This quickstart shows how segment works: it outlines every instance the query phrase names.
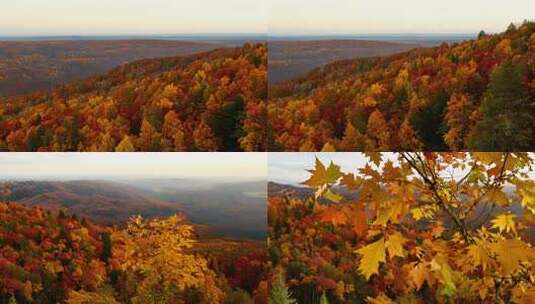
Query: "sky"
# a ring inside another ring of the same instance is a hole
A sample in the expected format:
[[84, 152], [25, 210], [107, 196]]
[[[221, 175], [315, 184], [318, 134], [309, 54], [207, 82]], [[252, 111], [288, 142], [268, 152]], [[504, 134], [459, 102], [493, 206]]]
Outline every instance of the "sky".
[[156, 34], [211, 33], [265, 33], [267, 29], [267, 11], [263, 0], [150, 0], [9, 0], [2, 0], [0, 7], [0, 36], [83, 35]]
[[341, 167], [343, 172], [355, 172], [360, 168], [365, 166], [367, 160], [363, 153], [355, 152], [337, 152], [333, 153], [325, 152], [284, 152], [280, 153], [268, 153], [268, 180], [279, 183], [294, 185], [298, 185], [308, 179], [311, 174], [305, 170], [314, 168], [315, 160], [316, 157], [326, 165], [332, 161]]
[[535, 0], [451, 0], [445, 1], [411, 0], [398, 1], [394, 0], [254, 0], [130, 0], [126, 1], [94, 0], [3, 0], [0, 11], [0, 36], [93, 35], [233, 33], [267, 33], [271, 35], [306, 34], [358, 34], [415, 33], [475, 33], [482, 29], [488, 32], [502, 32], [511, 21], [520, 22], [526, 19], [533, 19]]
[[501, 32], [512, 22], [521, 22], [525, 19], [533, 19], [535, 10], [535, 0], [449, 0], [445, 1], [431, 0], [291, 0], [268, 0], [269, 13], [269, 31], [271, 35], [290, 34], [336, 34], [421, 33], [476, 33], [483, 29], [488, 32]]
[[47, 179], [55, 179], [59, 180], [72, 179], [125, 178], [178, 178], [201, 179], [265, 180], [267, 176], [267, 153], [206, 153], [194, 152], [192, 153], [0, 153], [0, 179], [32, 180]]

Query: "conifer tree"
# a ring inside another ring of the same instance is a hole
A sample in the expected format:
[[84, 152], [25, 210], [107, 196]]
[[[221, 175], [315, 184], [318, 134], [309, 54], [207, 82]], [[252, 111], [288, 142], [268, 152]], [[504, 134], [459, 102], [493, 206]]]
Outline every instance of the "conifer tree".
[[522, 81], [523, 75], [521, 67], [508, 60], [494, 70], [491, 77], [484, 99], [479, 109], [482, 117], [480, 121], [475, 125], [474, 129], [469, 138], [469, 148], [473, 150], [482, 151], [509, 151], [528, 150], [533, 140], [533, 123], [532, 112], [527, 103], [524, 97]]
[[326, 293], [324, 292], [321, 297], [320, 300], [320, 304], [329, 304], [329, 302], [327, 298]]
[[277, 276], [271, 287], [269, 295], [268, 304], [295, 304], [296, 302], [292, 297], [290, 292], [284, 281], [283, 275], [277, 275]]

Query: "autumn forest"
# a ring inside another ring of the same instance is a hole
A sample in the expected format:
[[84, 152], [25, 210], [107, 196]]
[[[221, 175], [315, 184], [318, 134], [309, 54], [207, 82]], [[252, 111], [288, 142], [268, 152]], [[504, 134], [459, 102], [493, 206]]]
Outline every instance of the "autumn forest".
[[487, 13], [471, 1], [424, 2], [420, 1], [323, 1], [269, 0], [269, 8], [244, 0], [148, 1], [46, 1], [29, 0], [2, 4], [0, 23], [0, 304], [524, 304], [535, 302], [535, 20], [524, 12], [534, 12], [534, 2], [519, 0], [514, 4], [493, 3], [496, 14]]

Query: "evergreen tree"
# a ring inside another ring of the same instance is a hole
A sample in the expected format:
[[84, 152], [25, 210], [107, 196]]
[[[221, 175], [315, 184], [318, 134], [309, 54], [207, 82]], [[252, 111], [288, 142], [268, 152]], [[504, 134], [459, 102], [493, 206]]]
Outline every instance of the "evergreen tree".
[[523, 74], [520, 66], [513, 64], [509, 59], [494, 70], [491, 76], [490, 82], [480, 107], [481, 117], [480, 121], [476, 124], [473, 131], [470, 135], [468, 144], [470, 149], [480, 151], [512, 151], [527, 150], [532, 146], [533, 136], [533, 114], [527, 103], [522, 83]]
[[268, 304], [293, 304], [298, 303], [292, 297], [290, 292], [284, 281], [283, 275], [278, 275], [272, 285], [269, 294]]
[[112, 245], [111, 234], [108, 232], [103, 232], [101, 235], [101, 239], [103, 244], [102, 255], [102, 261], [103, 261], [107, 264], [112, 255]]
[[329, 304], [329, 302], [325, 292], [324, 292], [321, 297], [320, 300], [320, 304]]
[[428, 105], [420, 111], [413, 113], [410, 118], [410, 122], [422, 141], [424, 142], [425, 150], [430, 151], [444, 151], [448, 149], [443, 139], [444, 133], [444, 129], [441, 123], [444, 120], [445, 110], [450, 97], [446, 90], [443, 89], [437, 93]]

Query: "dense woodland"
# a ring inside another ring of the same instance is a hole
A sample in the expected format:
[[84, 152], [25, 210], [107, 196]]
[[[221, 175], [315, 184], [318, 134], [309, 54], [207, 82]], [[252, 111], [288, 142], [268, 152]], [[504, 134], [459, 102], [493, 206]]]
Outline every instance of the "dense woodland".
[[[532, 237], [535, 220], [535, 183], [532, 175], [526, 174], [534, 164], [533, 156], [523, 153], [403, 153], [388, 156], [380, 153], [368, 153], [368, 164], [358, 167], [355, 173], [342, 171], [336, 163], [324, 164], [318, 160], [304, 184], [316, 193], [307, 199], [286, 195], [269, 195], [269, 255], [278, 276], [270, 295], [282, 300], [276, 303], [489, 303], [533, 303], [535, 299], [535, 250]], [[339, 193], [340, 189], [357, 193], [357, 198], [349, 199]], [[486, 207], [483, 221], [476, 220], [481, 214], [481, 205]], [[512, 192], [507, 189], [514, 185]]]
[[525, 22], [520, 25], [511, 24], [504, 33], [491, 35], [481, 32], [477, 39], [460, 43], [446, 44], [433, 48], [421, 48], [393, 56], [367, 59], [343, 60], [317, 69], [305, 77], [279, 84], [270, 89], [270, 94], [268, 114], [270, 118], [269, 151], [329, 151], [412, 150], [439, 151], [443, 150], [502, 151], [525, 151], [535, 148], [535, 22]]
[[265, 101], [267, 97], [267, 61], [266, 46], [262, 44], [252, 45], [246, 44], [240, 48], [225, 48], [189, 56], [142, 60], [116, 68], [105, 75], [67, 84], [50, 91], [15, 97], [0, 98], [0, 150], [17, 151], [242, 151], [265, 151], [267, 116]]
[[148, 220], [138, 217], [132, 217], [123, 228], [96, 225], [88, 220], [49, 211], [39, 207], [27, 208], [15, 203], [0, 203], [0, 303], [54, 303], [85, 304], [142, 303], [173, 303], [196, 304], [200, 303], [227, 304], [267, 303], [268, 291], [265, 275], [266, 265], [265, 247], [256, 243], [211, 240], [210, 242], [197, 241], [193, 227], [180, 215]]

